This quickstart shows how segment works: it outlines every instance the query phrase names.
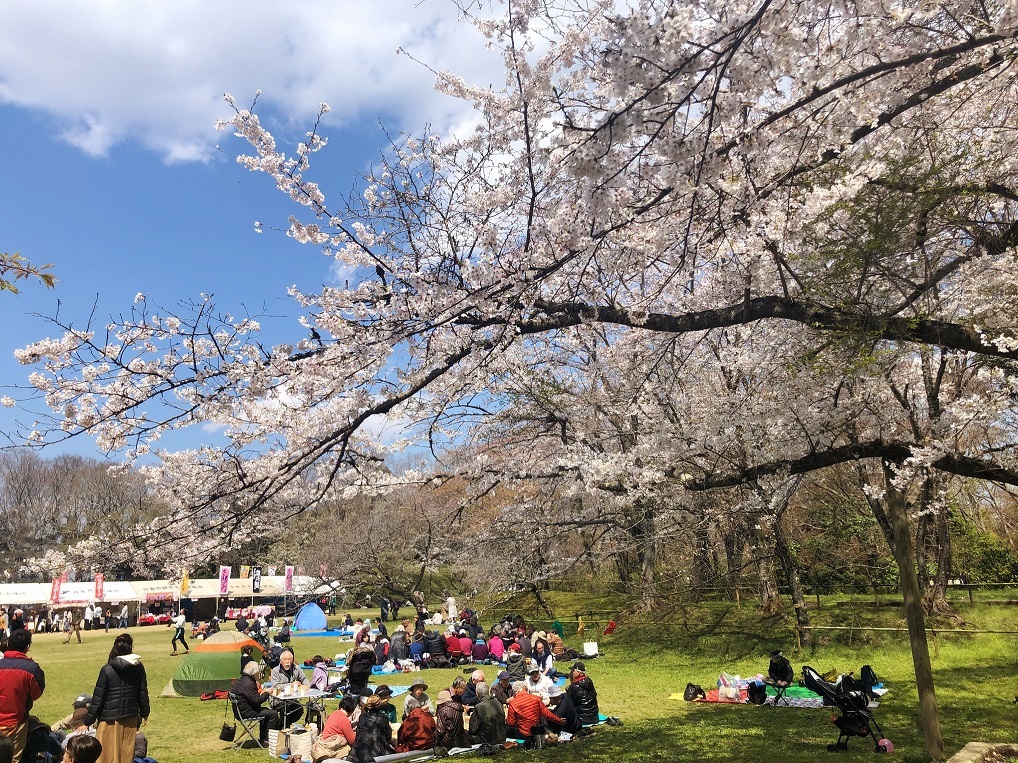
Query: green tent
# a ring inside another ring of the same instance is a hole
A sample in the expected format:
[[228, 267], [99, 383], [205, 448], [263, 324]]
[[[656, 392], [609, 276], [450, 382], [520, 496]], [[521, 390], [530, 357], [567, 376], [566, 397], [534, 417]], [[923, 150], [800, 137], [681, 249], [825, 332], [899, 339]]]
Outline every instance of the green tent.
[[195, 697], [218, 690], [229, 690], [240, 673], [240, 654], [243, 646], [252, 645], [257, 651], [256, 659], [260, 658], [262, 650], [261, 646], [243, 634], [236, 631], [221, 631], [197, 645], [179, 664], [172, 678], [160, 696]]

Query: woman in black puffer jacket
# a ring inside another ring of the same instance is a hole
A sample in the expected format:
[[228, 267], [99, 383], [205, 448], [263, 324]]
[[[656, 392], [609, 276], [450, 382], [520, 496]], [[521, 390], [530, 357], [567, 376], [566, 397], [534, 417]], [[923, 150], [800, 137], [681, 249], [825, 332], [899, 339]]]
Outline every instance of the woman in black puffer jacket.
[[146, 672], [139, 655], [133, 653], [133, 638], [128, 634], [121, 634], [116, 638], [107, 663], [100, 671], [91, 702], [84, 720], [85, 725], [97, 724], [96, 737], [103, 747], [99, 763], [132, 763], [136, 734], [142, 722], [147, 721], [150, 711]]

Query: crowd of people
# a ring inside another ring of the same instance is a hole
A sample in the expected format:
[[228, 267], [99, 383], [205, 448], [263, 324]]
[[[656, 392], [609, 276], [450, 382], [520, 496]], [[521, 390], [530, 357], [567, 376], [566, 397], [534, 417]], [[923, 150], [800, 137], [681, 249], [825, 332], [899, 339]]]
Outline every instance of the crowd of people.
[[[485, 632], [473, 611], [465, 611], [443, 632], [428, 628], [430, 617], [403, 620], [389, 633], [384, 620], [356, 621], [347, 615], [356, 643], [346, 656], [346, 682], [339, 708], [328, 716], [316, 745], [315, 760], [344, 757], [351, 761], [369, 761], [379, 755], [438, 747], [453, 748], [477, 744], [498, 746], [514, 739], [526, 747], [542, 741], [566, 741], [600, 720], [597, 692], [583, 662], [574, 661], [562, 670], [568, 653], [559, 634], [528, 628], [522, 619], [507, 617]], [[259, 720], [260, 740], [266, 743], [269, 730], [285, 728], [300, 719], [301, 707], [275, 698], [260, 681], [264, 668], [248, 655], [235, 689], [241, 718]], [[458, 676], [431, 699], [427, 682], [418, 674], [398, 709], [388, 685], [368, 686], [372, 665], [390, 663], [431, 667], [476, 663], [476, 668], [468, 677]], [[291, 683], [323, 689], [330, 685], [325, 660], [318, 654], [308, 661], [313, 673], [309, 680], [287, 647], [269, 676], [274, 685]], [[561, 675], [569, 682], [565, 687], [556, 681]]]

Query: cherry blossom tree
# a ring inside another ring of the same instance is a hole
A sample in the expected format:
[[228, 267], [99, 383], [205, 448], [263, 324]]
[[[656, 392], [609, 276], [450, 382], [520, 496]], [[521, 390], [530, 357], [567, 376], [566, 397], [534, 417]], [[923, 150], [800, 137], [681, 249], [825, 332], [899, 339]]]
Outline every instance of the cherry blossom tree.
[[[503, 18], [475, 20], [505, 61], [505, 84], [479, 87], [452, 73], [438, 76], [439, 89], [477, 105], [477, 129], [459, 137], [402, 137], [365, 181], [360, 197], [331, 203], [311, 176], [311, 159], [326, 143], [317, 124], [292, 156], [282, 153], [253, 110], [239, 107], [222, 123], [253, 147], [241, 164], [266, 174], [299, 205], [286, 233], [323, 249], [357, 274], [348, 285], [292, 295], [306, 310], [307, 339], [269, 348], [258, 343], [256, 320], [222, 315], [207, 297], [169, 316], [139, 300], [130, 316], [106, 326], [57, 324], [63, 335], [21, 350], [21, 361], [41, 366], [31, 382], [54, 414], [24, 432], [30, 443], [86, 434], [129, 457], [148, 453], [164, 431], [211, 421], [226, 427], [227, 446], [161, 454], [156, 480], [179, 512], [200, 529], [230, 529], [264, 507], [298, 509], [392, 481], [380, 465], [387, 452], [369, 434], [370, 422], [389, 416], [416, 424], [437, 451], [472, 427], [496, 428], [510, 414], [519, 379], [554, 371], [602, 335], [598, 363], [621, 376], [647, 380], [668, 351], [676, 374], [705, 383], [669, 386], [667, 397], [684, 425], [651, 426], [637, 414], [635, 446], [594, 449], [558, 447], [538, 466], [545, 471], [582, 471], [590, 484], [632, 483], [638, 493], [669, 482], [694, 491], [779, 480], [846, 462], [877, 463], [885, 479], [869, 486], [875, 501], [887, 501], [899, 565], [913, 570], [908, 488], [916, 475], [934, 472], [1015, 485], [1018, 475], [1009, 421], [1018, 355], [1018, 201], [1014, 64], [1018, 11], [1011, 0], [972, 4], [744, 0], [700, 2], [573, 0], [552, 4], [518, 0]], [[885, 352], [913, 361], [929, 350], [971, 364], [979, 386], [953, 398], [919, 436], [875, 367]], [[943, 755], [920, 610], [909, 615], [928, 753]]]

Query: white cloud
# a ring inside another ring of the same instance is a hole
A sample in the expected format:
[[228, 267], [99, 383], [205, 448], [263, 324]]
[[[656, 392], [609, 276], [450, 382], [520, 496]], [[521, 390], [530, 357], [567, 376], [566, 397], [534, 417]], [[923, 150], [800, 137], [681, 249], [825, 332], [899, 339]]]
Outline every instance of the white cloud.
[[358, 119], [380, 116], [391, 126], [417, 130], [428, 121], [440, 130], [463, 121], [465, 105], [434, 93], [429, 69], [396, 52], [400, 46], [432, 68], [464, 72], [470, 80], [484, 85], [501, 80], [499, 56], [484, 51], [483, 40], [471, 26], [457, 23], [457, 10], [450, 0], [287, 0], [245, 0], [145, 2], [134, 0], [67, 0], [58, 4], [44, 0], [33, 3], [0, 3], [0, 103], [30, 109], [55, 121], [59, 137], [92, 155], [104, 155], [116, 143], [133, 139], [172, 162], [206, 158], [218, 138], [211, 125], [228, 112], [221, 95], [228, 91], [244, 104], [261, 88], [266, 106], [303, 126], [323, 100], [334, 108], [328, 122], [333, 128]]

